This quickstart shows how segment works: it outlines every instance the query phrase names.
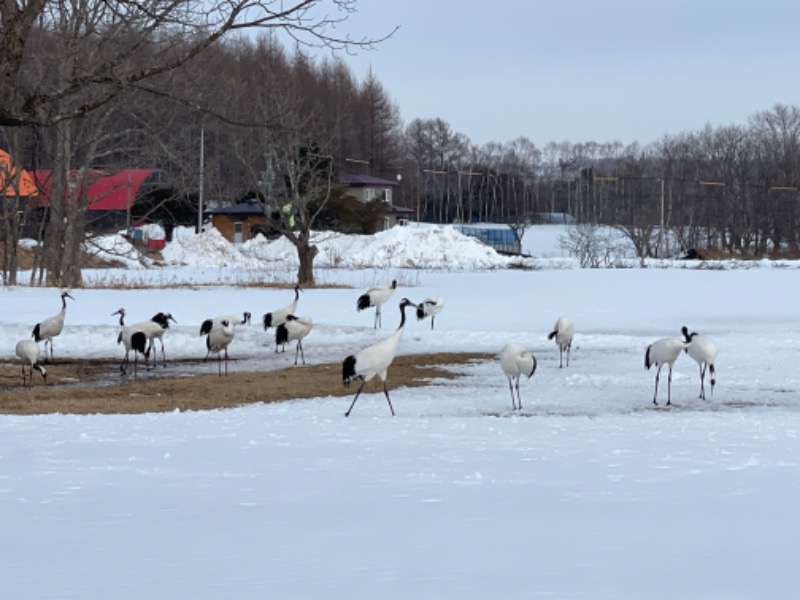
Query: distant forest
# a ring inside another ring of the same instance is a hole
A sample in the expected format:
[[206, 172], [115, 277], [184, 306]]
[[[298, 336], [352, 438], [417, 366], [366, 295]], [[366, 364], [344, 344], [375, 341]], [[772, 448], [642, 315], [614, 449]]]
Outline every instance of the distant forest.
[[[651, 239], [654, 231], [670, 231], [683, 247], [712, 247], [757, 257], [781, 248], [798, 251], [798, 191], [800, 187], [800, 108], [780, 104], [751, 116], [747, 123], [671, 134], [647, 145], [612, 142], [548, 142], [540, 146], [524, 136], [504, 143], [473, 144], [466, 133], [454, 132], [445, 116], [406, 122], [375, 72], [358, 81], [347, 64], [347, 53], [380, 45], [381, 39], [353, 40], [345, 34], [347, 10], [355, 8], [355, 1], [295, 2], [280, 15], [274, 9], [286, 3], [222, 1], [202, 2], [104, 2], [92, 0], [77, 4], [38, 0], [25, 3], [3, 3], [0, 9], [0, 144], [24, 169], [52, 169], [55, 190], [73, 199], [51, 208], [40, 264], [49, 284], [64, 285], [81, 280], [75, 257], [85, 232], [79, 181], [92, 170], [114, 171], [129, 168], [156, 168], [170, 174], [175, 201], [194, 209], [201, 189], [207, 204], [227, 205], [254, 195], [268, 203], [274, 195], [298, 204], [306, 212], [305, 227], [312, 228], [341, 173], [364, 174], [400, 182], [393, 202], [414, 210], [417, 219], [434, 222], [498, 222], [521, 226], [565, 212], [577, 222], [618, 226], [634, 237]], [[22, 205], [4, 202], [4, 239], [14, 242]], [[202, 178], [199, 162], [201, 130], [204, 144]], [[329, 183], [327, 192], [320, 192], [320, 181]], [[548, 116], [531, 114], [531, 122]]]

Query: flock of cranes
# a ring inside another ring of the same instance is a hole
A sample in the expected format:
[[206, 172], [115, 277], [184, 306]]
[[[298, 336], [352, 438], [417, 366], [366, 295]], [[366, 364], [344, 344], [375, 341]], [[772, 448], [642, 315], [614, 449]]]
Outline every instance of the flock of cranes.
[[[446, 305], [442, 296], [432, 296], [417, 305], [404, 297], [399, 303], [400, 321], [398, 328], [383, 340], [345, 358], [342, 366], [343, 384], [347, 387], [358, 378], [361, 382], [345, 415], [350, 415], [366, 383], [377, 376], [383, 384], [383, 391], [392, 415], [395, 414], [387, 386], [388, 370], [394, 359], [405, 328], [407, 308], [413, 307], [419, 321], [430, 317], [433, 331], [436, 317]], [[716, 378], [715, 364], [717, 353], [716, 345], [709, 339], [682, 326], [682, 338], [662, 338], [647, 346], [644, 360], [645, 368], [656, 367], [653, 404], [657, 405], [661, 369], [666, 365], [668, 369], [667, 405], [671, 405], [671, 385], [673, 367], [682, 350], [698, 363], [700, 372], [700, 398], [705, 400], [705, 376], [708, 371], [712, 396]], [[159, 312], [149, 320], [125, 326], [126, 309], [120, 308], [111, 315], [119, 315], [120, 330], [117, 341], [126, 351], [119, 368], [122, 375], [126, 375], [130, 364], [130, 352], [134, 355], [134, 376], [138, 369], [138, 358], [141, 353], [147, 369], [150, 353], [156, 367], [155, 342], [160, 342], [162, 364], [167, 365], [163, 337], [171, 322], [178, 323], [169, 312]], [[46, 361], [48, 344], [50, 349], [49, 360], [53, 361], [53, 339], [62, 333], [67, 306], [66, 298], [75, 299], [64, 290], [61, 294], [62, 308], [57, 314], [36, 324], [29, 339], [19, 341], [16, 346], [16, 354], [22, 365], [23, 386], [31, 387], [34, 370], [38, 371], [46, 383], [47, 370], [40, 364], [40, 342], [44, 341], [43, 355]], [[301, 288], [295, 285], [293, 302], [283, 308], [264, 314], [262, 321], [265, 332], [275, 327], [275, 351], [285, 352], [285, 345], [296, 340], [294, 364], [305, 363], [302, 341], [311, 332], [313, 319], [296, 315]], [[251, 324], [251, 313], [245, 311], [241, 318], [234, 315], [217, 316], [203, 321], [199, 333], [206, 338], [206, 362], [213, 353], [217, 356], [218, 375], [228, 374], [228, 348], [234, 339], [236, 326]], [[521, 410], [520, 382], [523, 376], [531, 379], [537, 368], [536, 357], [522, 344], [512, 343], [504, 347], [499, 356], [500, 368], [508, 380], [513, 410]], [[390, 284], [373, 287], [357, 298], [356, 307], [358, 311], [375, 307], [374, 328], [381, 327], [381, 308], [392, 296], [397, 288], [397, 281], [393, 280]], [[559, 350], [559, 367], [569, 366], [575, 326], [567, 316], [561, 316], [547, 337], [555, 342]]]

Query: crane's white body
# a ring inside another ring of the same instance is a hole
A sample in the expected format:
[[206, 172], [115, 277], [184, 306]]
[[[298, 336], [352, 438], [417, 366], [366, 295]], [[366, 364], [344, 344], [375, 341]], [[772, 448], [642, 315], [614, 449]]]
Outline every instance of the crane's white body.
[[126, 375], [129, 362], [129, 354], [132, 349], [134, 352], [134, 377], [138, 376], [138, 354], [142, 354], [145, 360], [146, 369], [149, 353], [146, 347], [148, 338], [144, 332], [135, 328], [135, 326], [125, 326], [124, 321], [126, 313], [123, 307], [111, 315], [120, 314], [119, 322], [120, 330], [117, 340], [118, 344], [123, 344], [125, 351], [125, 355], [120, 365], [120, 369], [121, 375]]
[[[147, 353], [154, 352], [154, 341], [159, 340], [161, 348], [162, 360], [163, 366], [166, 366], [164, 339], [163, 340], [164, 332], [170, 327], [169, 321], [177, 322], [169, 312], [159, 312], [150, 320], [137, 323], [130, 326], [132, 330], [144, 332], [149, 342]], [[154, 354], [153, 363], [156, 367], [157, 360]]]
[[32, 336], [37, 343], [44, 340], [44, 358], [47, 359], [47, 346], [50, 345], [50, 360], [53, 361], [53, 338], [58, 336], [62, 332], [64, 324], [66, 311], [66, 298], [74, 299], [68, 292], [64, 291], [60, 295], [62, 303], [62, 309], [56, 314], [36, 324], [33, 329]]
[[228, 315], [218, 316], [204, 321], [201, 326], [200, 335], [206, 335], [206, 341], [207, 353], [204, 360], [207, 360], [212, 353], [218, 355], [218, 374], [221, 375], [222, 354], [224, 351], [225, 371], [226, 376], [228, 372], [228, 348], [235, 336], [235, 329], [236, 325], [249, 324], [251, 316], [249, 312], [244, 312], [241, 322], [237, 316]]
[[[44, 381], [46, 381], [46, 369], [39, 364], [40, 349], [38, 345], [35, 341], [28, 339], [17, 342], [15, 350], [16, 356], [20, 359], [22, 367], [23, 386], [32, 386], [33, 370], [39, 371]], [[30, 377], [26, 377], [26, 365], [30, 367], [29, 373]]]
[[365, 384], [377, 375], [383, 383], [384, 392], [392, 414], [395, 414], [390, 400], [386, 383], [389, 367], [393, 361], [400, 341], [403, 335], [406, 317], [404, 309], [408, 306], [417, 306], [404, 298], [400, 303], [401, 320], [397, 330], [385, 339], [378, 343], [363, 349], [356, 355], [347, 356], [343, 364], [343, 381], [345, 386], [358, 377], [362, 382], [345, 416], [349, 416]]
[[294, 315], [288, 315], [284, 323], [278, 326], [276, 330], [276, 347], [281, 344], [285, 349], [285, 344], [295, 340], [297, 341], [294, 365], [296, 365], [298, 360], [298, 353], [302, 358], [303, 365], [305, 362], [302, 341], [310, 332], [313, 326], [313, 320], [308, 317], [297, 317]]
[[431, 330], [433, 330], [435, 318], [443, 309], [445, 305], [445, 302], [443, 298], [439, 296], [432, 296], [427, 298], [417, 306], [416, 312], [418, 320], [422, 320], [428, 317], [431, 317]]
[[283, 308], [267, 313], [263, 317], [263, 325], [265, 331], [272, 327], [276, 327], [282, 324], [286, 321], [287, 316], [296, 312], [299, 299], [299, 294], [302, 289], [298, 286], [294, 287], [295, 297], [293, 302]]
[[717, 355], [717, 347], [709, 337], [694, 332], [690, 333], [685, 325], [682, 329], [685, 339], [689, 344], [686, 350], [690, 357], [697, 362], [700, 370], [701, 388], [699, 398], [706, 400], [705, 394], [704, 381], [707, 369], [710, 374], [710, 381], [712, 397], [716, 381], [715, 376], [715, 363]]
[[562, 316], [557, 321], [552, 331], [548, 334], [548, 339], [554, 339], [559, 348], [560, 360], [560, 368], [563, 367], [563, 357], [565, 351], [567, 354], [567, 366], [569, 366], [571, 351], [571, 347], [575, 331], [574, 325], [568, 317]]
[[661, 370], [664, 365], [668, 365], [668, 396], [667, 405], [671, 405], [671, 383], [673, 367], [675, 362], [679, 356], [681, 351], [687, 348], [688, 343], [682, 340], [675, 338], [662, 338], [648, 346], [645, 355], [645, 368], [649, 370], [651, 366], [657, 366], [653, 404], [657, 406], [657, 393]]
[[378, 328], [382, 326], [381, 313], [381, 307], [391, 298], [395, 291], [397, 286], [397, 281], [393, 280], [390, 284], [377, 286], [371, 288], [357, 299], [357, 311], [361, 311], [371, 307], [376, 308], [374, 323], [374, 328]]
[[[519, 386], [520, 380], [523, 375], [529, 378], [534, 374], [537, 366], [537, 362], [534, 356], [528, 351], [526, 347], [520, 344], [513, 343], [505, 346], [500, 353], [500, 365], [503, 372], [508, 378], [512, 401], [512, 410], [522, 408]], [[516, 390], [516, 399], [515, 397], [514, 390]]]

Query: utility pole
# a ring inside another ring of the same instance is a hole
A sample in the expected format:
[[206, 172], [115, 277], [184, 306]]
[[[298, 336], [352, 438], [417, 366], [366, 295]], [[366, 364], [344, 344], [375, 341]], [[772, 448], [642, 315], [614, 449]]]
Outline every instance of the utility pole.
[[197, 229], [198, 234], [202, 233], [204, 199], [204, 128], [201, 126], [200, 147], [199, 180], [198, 195], [198, 206]]

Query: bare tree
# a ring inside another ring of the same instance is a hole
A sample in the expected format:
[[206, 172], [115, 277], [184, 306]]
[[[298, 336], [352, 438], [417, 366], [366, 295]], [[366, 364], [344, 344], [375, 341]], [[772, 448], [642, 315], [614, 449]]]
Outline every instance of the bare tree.
[[[377, 37], [353, 37], [339, 28], [357, 8], [356, 0], [178, 0], [152, 0], [144, 4], [138, 0], [89, 0], [79, 3], [68, 3], [57, 0], [30, 0], [26, 2], [0, 2], [0, 126], [46, 125], [85, 115], [114, 98], [125, 88], [135, 87], [147, 89], [152, 78], [180, 67], [232, 32], [257, 29], [280, 32], [297, 43], [344, 52], [371, 47], [392, 35], [393, 30]], [[64, 24], [73, 24], [69, 29], [75, 51], [88, 58], [66, 81], [32, 80], [25, 77], [25, 69], [39, 61], [40, 49], [46, 49], [52, 36], [65, 34]]]

